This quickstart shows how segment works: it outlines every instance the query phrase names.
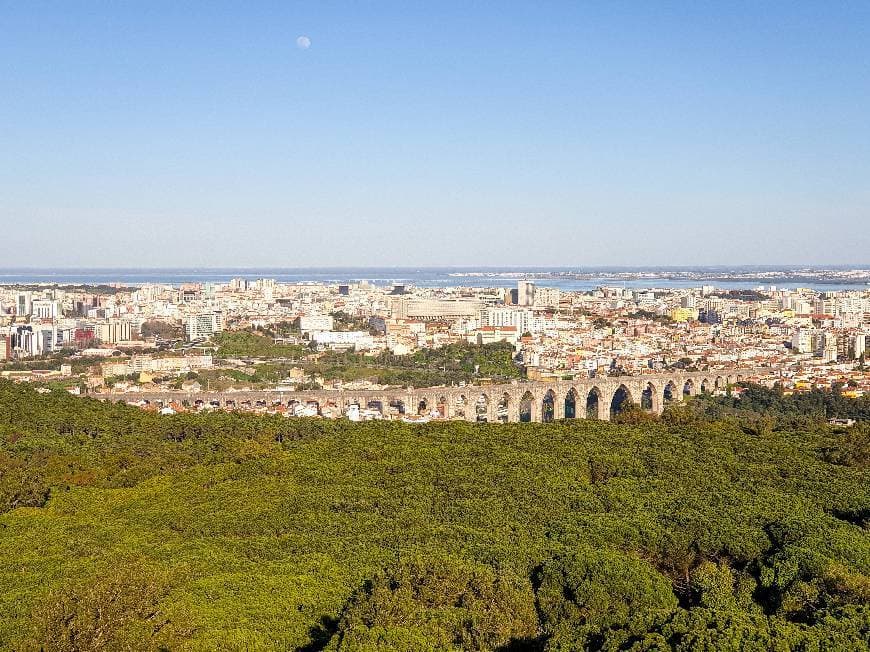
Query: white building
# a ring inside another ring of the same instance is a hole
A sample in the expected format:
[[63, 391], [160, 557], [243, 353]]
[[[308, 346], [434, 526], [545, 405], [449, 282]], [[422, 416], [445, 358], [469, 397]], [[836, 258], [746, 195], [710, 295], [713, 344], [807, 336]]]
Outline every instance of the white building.
[[374, 347], [374, 339], [368, 332], [362, 331], [315, 331], [310, 334], [310, 339], [320, 345], [327, 346], [331, 348], [342, 348], [369, 349]]
[[528, 281], [518, 281], [517, 301], [517, 305], [522, 306], [534, 306], [536, 290], [534, 282]]
[[20, 316], [29, 315], [32, 313], [32, 292], [27, 291], [18, 293], [16, 297], [16, 315]]
[[481, 312], [481, 327], [514, 327], [520, 337], [524, 333], [531, 331], [533, 318], [533, 313], [530, 309], [526, 309], [509, 307], [491, 307]]
[[95, 335], [102, 343], [114, 343], [131, 340], [131, 325], [130, 321], [123, 319], [111, 319], [104, 323], [97, 324], [95, 328]]
[[187, 339], [192, 340], [207, 338], [223, 330], [223, 314], [219, 310], [214, 312], [195, 314], [189, 316], [185, 323]]
[[62, 306], [60, 301], [45, 299], [37, 299], [32, 301], [31, 306], [31, 313], [34, 318], [41, 319], [56, 319], [62, 315]]
[[863, 333], [858, 333], [853, 339], [851, 345], [851, 350], [853, 358], [858, 359], [866, 352], [866, 342], [867, 336]]
[[334, 327], [334, 318], [330, 315], [308, 315], [300, 317], [300, 330], [304, 333], [314, 331], [332, 331]]
[[794, 332], [791, 340], [792, 350], [798, 353], [811, 353], [814, 349], [814, 340], [815, 332], [813, 329], [805, 328], [797, 328]]
[[538, 307], [547, 308], [558, 308], [561, 298], [561, 294], [559, 288], [542, 288], [534, 288], [534, 305]]

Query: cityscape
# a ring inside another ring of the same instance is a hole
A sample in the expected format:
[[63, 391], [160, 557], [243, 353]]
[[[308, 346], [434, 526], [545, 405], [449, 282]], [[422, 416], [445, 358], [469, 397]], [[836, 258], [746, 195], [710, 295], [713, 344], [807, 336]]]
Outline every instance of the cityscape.
[[[602, 286], [590, 291], [568, 291], [549, 287], [546, 280], [519, 280], [514, 287], [417, 287], [405, 284], [280, 282], [273, 279], [236, 277], [224, 283], [143, 284], [137, 287], [40, 285], [0, 286], [0, 375], [14, 380], [58, 383], [73, 393], [118, 400], [167, 413], [218, 407], [296, 416], [348, 417], [355, 421], [368, 419], [505, 421], [564, 418], [564, 396], [550, 397], [545, 407], [534, 392], [503, 401], [504, 383], [545, 388], [547, 384], [595, 383], [596, 379], [666, 377], [670, 373], [700, 373], [698, 388], [681, 386], [668, 401], [696, 391], [740, 393], [722, 379], [733, 377], [793, 392], [838, 386], [846, 397], [859, 398], [870, 391], [870, 376], [864, 363], [870, 339], [870, 289], [815, 290], [808, 288], [781, 289], [769, 284], [735, 291], [710, 285], [663, 289]], [[380, 383], [377, 362], [389, 355], [394, 360], [454, 345], [504, 345], [511, 367], [493, 377], [479, 367], [463, 379], [427, 386], [422, 378], [403, 384]], [[662, 388], [642, 390], [631, 398], [649, 410], [663, 409]], [[247, 335], [251, 352], [233, 351], [229, 334]], [[600, 400], [609, 406], [615, 398], [610, 394]], [[332, 358], [331, 370], [317, 363]], [[342, 363], [336, 354], [355, 354]], [[602, 409], [600, 416], [608, 420], [612, 411]], [[268, 347], [257, 356], [257, 343]], [[568, 407], [572, 416], [586, 412]]]
[[0, 652], [868, 652], [870, 639], [870, 2], [551, 1], [543, 3], [346, 1], [120, 2], [73, 1], [0, 4]]

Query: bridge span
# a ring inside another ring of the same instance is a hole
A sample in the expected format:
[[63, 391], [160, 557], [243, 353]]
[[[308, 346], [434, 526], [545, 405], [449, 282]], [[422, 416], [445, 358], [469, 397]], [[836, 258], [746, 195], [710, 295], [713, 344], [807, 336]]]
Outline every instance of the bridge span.
[[445, 419], [496, 422], [513, 422], [526, 421], [545, 422], [566, 418], [584, 418], [608, 420], [628, 403], [659, 415], [668, 403], [682, 401], [687, 396], [724, 391], [727, 386], [743, 380], [771, 375], [771, 368], [749, 368], [694, 372], [674, 372], [634, 376], [612, 376], [566, 381], [519, 381], [501, 384], [378, 390], [313, 390], [299, 391], [265, 390], [210, 392], [190, 392], [166, 390], [92, 395], [98, 399], [165, 406], [173, 403], [193, 408], [208, 406], [226, 409], [240, 409], [306, 406], [320, 414], [336, 409], [342, 413], [352, 405], [380, 411], [383, 416], [391, 409], [405, 415], [435, 415]]

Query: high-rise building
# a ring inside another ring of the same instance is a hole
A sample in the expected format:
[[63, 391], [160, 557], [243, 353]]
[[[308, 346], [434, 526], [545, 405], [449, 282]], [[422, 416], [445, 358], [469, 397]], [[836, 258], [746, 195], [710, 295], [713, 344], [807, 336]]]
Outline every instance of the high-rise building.
[[860, 358], [866, 351], [866, 345], [867, 335], [860, 333], [853, 338], [851, 346], [851, 353], [853, 358], [856, 359]]
[[519, 336], [532, 329], [533, 311], [507, 307], [490, 307], [481, 312], [481, 325], [484, 327], [514, 327]]
[[228, 285], [230, 291], [239, 292], [246, 292], [249, 288], [249, 281], [245, 279], [241, 278], [235, 278], [231, 279]]
[[18, 293], [16, 299], [16, 315], [21, 316], [30, 315], [32, 312], [32, 293], [28, 291]]
[[36, 299], [31, 302], [31, 312], [32, 316], [38, 319], [56, 319], [62, 315], [62, 307], [60, 301], [45, 299]]
[[832, 362], [837, 360], [838, 352], [837, 337], [835, 333], [822, 331], [824, 332], [817, 333], [814, 339], [814, 355], [823, 359], [824, 362]]
[[130, 321], [123, 319], [110, 319], [108, 322], [96, 325], [95, 332], [97, 338], [104, 343], [109, 343], [113, 344], [119, 342], [131, 340], [131, 326]]
[[214, 312], [197, 314], [189, 316], [186, 322], [186, 335], [189, 340], [193, 340], [210, 337], [214, 334], [223, 331], [223, 314], [219, 310]]
[[811, 353], [814, 349], [815, 332], [813, 329], [805, 328], [799, 328], [794, 331], [791, 341], [792, 350], [798, 353]]
[[530, 306], [534, 305], [535, 297], [535, 286], [534, 282], [528, 281], [519, 281], [517, 291], [518, 296], [517, 305], [522, 306]]

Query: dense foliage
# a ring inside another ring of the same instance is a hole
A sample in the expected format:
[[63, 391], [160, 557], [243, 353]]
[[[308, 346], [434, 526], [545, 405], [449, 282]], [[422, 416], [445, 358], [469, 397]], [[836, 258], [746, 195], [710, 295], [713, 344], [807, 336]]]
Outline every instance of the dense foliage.
[[759, 385], [750, 384], [745, 387], [741, 394], [725, 398], [706, 397], [707, 415], [717, 417], [727, 414], [744, 413], [749, 411], [783, 419], [802, 417], [818, 419], [847, 418], [865, 420], [870, 420], [870, 395], [854, 398], [845, 397], [842, 392], [843, 386], [837, 383], [832, 389], [814, 388], [808, 391], [786, 394], [779, 385], [770, 388]]
[[306, 354], [307, 350], [303, 346], [295, 345], [277, 344], [272, 338], [247, 331], [226, 331], [213, 335], [213, 342], [218, 347], [217, 354], [222, 357], [290, 358], [295, 359]]
[[688, 410], [636, 425], [575, 421], [546, 424], [442, 424], [362, 423], [226, 414], [161, 416], [126, 407], [0, 382], [0, 595], [0, 649], [33, 650], [451, 650], [865, 650], [870, 643], [870, 470], [842, 453], [851, 435], [822, 425], [799, 431], [778, 426], [755, 433], [737, 418], [706, 423]]
[[[478, 345], [462, 343], [431, 349], [424, 349], [408, 355], [396, 355], [386, 352], [375, 355], [367, 355], [349, 350], [327, 350], [315, 353], [301, 346], [276, 344], [268, 337], [245, 331], [219, 333], [214, 342], [219, 346], [218, 355], [225, 357], [239, 356], [260, 358], [254, 374], [240, 376], [222, 371], [216, 375], [253, 384], [272, 384], [286, 378], [290, 367], [302, 367], [306, 379], [318, 377], [328, 381], [350, 381], [367, 380], [384, 385], [423, 387], [454, 385], [483, 377], [504, 381], [521, 376], [521, 369], [513, 361], [514, 347], [506, 342]], [[213, 387], [221, 387], [217, 378], [211, 378]], [[291, 358], [295, 362], [281, 363], [279, 358]], [[203, 379], [209, 374], [200, 374]]]
[[478, 345], [464, 343], [452, 344], [437, 348], [422, 349], [411, 354], [397, 355], [385, 352], [375, 356], [367, 356], [349, 351], [331, 351], [320, 355], [317, 361], [305, 365], [306, 373], [319, 375], [328, 380], [339, 379], [347, 381], [368, 379], [380, 384], [419, 387], [427, 387], [472, 382], [475, 378], [484, 377], [500, 380], [519, 378], [522, 369], [513, 362], [514, 348], [506, 342]]

